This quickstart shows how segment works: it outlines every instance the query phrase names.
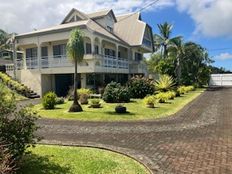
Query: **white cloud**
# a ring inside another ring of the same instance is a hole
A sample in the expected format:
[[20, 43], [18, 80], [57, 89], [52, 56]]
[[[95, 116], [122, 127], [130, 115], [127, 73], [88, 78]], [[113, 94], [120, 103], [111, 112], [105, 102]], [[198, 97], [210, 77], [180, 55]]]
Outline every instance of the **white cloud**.
[[[59, 24], [65, 16], [72, 8], [76, 8], [86, 13], [96, 11], [102, 9], [113, 9], [116, 14], [135, 11], [148, 4], [152, 2], [152, 0], [64, 0], [38, 0], [40, 1], [32, 0], [0, 0], [0, 10], [1, 14], [0, 23], [0, 27], [8, 32], [16, 32], [20, 33], [30, 31], [36, 28], [37, 29]], [[157, 4], [145, 10], [152, 10], [157, 9], [168, 6], [173, 5], [173, 0], [161, 0]]]
[[222, 53], [220, 54], [216, 56], [215, 55], [215, 59], [222, 60], [232, 60], [232, 54], [228, 53]]
[[200, 33], [206, 36], [213, 37], [219, 37], [221, 36], [228, 37], [232, 38], [232, 0], [176, 0], [177, 6], [180, 12], [181, 11], [186, 11], [196, 23], [196, 29], [195, 34], [199, 34]]

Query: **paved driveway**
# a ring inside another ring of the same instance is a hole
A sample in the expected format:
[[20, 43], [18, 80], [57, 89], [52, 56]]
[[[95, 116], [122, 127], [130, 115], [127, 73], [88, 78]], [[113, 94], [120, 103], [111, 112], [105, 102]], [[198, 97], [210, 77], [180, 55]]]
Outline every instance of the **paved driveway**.
[[61, 120], [56, 120], [42, 119], [38, 121], [41, 128], [37, 133], [44, 137], [43, 143], [75, 145], [86, 145], [103, 147], [119, 151], [131, 155], [148, 166], [153, 173], [174, 173], [178, 174], [187, 173], [194, 173], [199, 174], [203, 173], [212, 174], [216, 173], [225, 174], [232, 174], [232, 88], [218, 88], [218, 89], [207, 91], [187, 106], [174, 116], [167, 119], [149, 122], [88, 122]]

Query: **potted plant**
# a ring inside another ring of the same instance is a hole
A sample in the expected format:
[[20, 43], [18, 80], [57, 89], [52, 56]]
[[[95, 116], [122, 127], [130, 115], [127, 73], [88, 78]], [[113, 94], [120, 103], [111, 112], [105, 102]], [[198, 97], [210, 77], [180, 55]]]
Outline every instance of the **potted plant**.
[[154, 108], [155, 98], [154, 96], [148, 96], [144, 98], [144, 103], [145, 103], [147, 108]]
[[101, 106], [100, 99], [93, 99], [91, 100], [90, 101], [90, 107], [93, 108], [100, 108]]
[[120, 104], [115, 107], [115, 112], [118, 113], [126, 113], [127, 112], [127, 108], [124, 106]]

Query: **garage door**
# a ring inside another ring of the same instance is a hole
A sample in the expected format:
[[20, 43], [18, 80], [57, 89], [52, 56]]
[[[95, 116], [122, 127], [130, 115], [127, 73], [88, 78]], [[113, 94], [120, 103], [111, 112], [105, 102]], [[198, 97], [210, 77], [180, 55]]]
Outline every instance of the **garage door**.
[[210, 85], [213, 86], [232, 86], [232, 74], [212, 74], [210, 78]]

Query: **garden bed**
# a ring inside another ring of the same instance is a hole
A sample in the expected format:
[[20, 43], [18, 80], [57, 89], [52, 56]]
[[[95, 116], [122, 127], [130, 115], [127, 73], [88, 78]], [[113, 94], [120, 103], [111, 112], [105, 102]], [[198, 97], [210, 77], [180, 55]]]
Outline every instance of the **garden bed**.
[[102, 100], [101, 106], [103, 107], [97, 109], [95, 108], [89, 108], [89, 105], [82, 105], [84, 112], [74, 113], [67, 112], [72, 103], [71, 101], [66, 102], [65, 104], [57, 105], [55, 110], [44, 110], [41, 104], [34, 106], [34, 108], [38, 113], [41, 117], [47, 118], [64, 119], [73, 119], [87, 121], [117, 121], [140, 120], [144, 120], [161, 118], [169, 116], [177, 112], [186, 105], [202, 93], [205, 89], [198, 89], [188, 93], [174, 99], [175, 100], [170, 100], [166, 103], [161, 104], [159, 103], [155, 104], [155, 108], [147, 108], [141, 99], [132, 99], [130, 103], [123, 104], [127, 107], [127, 113], [123, 114], [119, 114], [115, 113], [115, 107], [117, 104], [104, 103]]

